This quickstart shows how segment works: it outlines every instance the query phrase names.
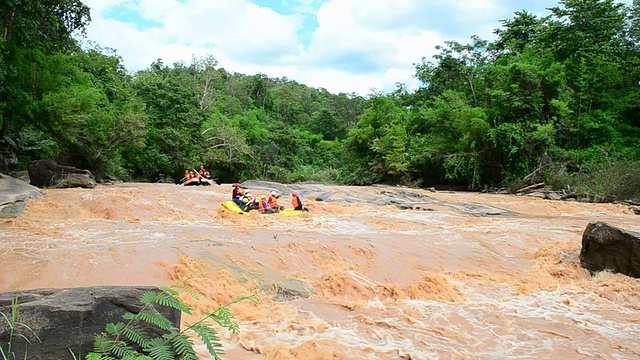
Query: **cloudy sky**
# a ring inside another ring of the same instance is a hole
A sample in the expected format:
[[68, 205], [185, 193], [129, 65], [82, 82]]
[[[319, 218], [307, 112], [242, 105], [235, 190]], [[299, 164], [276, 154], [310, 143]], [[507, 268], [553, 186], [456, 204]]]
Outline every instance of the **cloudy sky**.
[[[500, 26], [499, 20], [512, 18], [515, 11], [525, 10], [540, 15], [548, 15], [547, 8], [557, 6], [558, 1], [550, 0], [84, 0], [91, 10], [92, 21], [87, 30], [87, 38], [101, 46], [115, 49], [131, 72], [148, 68], [157, 58], [170, 65], [177, 61], [189, 62], [193, 56], [213, 55], [227, 71], [250, 75], [261, 73], [271, 77], [285, 77], [312, 87], [322, 87], [333, 93], [356, 92], [365, 95], [375, 91], [391, 92], [397, 83], [403, 83], [413, 89], [416, 85], [413, 64], [436, 53], [435, 46], [449, 39], [467, 43], [471, 35], [493, 40], [492, 30]], [[633, 0], [624, 0], [627, 5]]]

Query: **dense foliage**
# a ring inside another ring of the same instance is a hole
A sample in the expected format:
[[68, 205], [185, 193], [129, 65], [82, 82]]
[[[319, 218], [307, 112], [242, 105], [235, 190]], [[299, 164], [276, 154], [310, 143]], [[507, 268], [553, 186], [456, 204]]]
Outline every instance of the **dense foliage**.
[[[520, 186], [527, 182], [544, 180], [558, 187], [572, 186], [600, 198], [634, 196], [640, 188], [640, 0], [627, 7], [612, 0], [560, 0], [545, 18], [523, 11], [502, 22], [492, 43], [473, 35], [467, 45], [450, 40], [438, 48], [439, 54], [414, 65], [422, 87], [412, 92], [402, 86], [388, 94], [334, 94], [289, 80], [227, 72], [210, 56], [168, 66], [159, 60], [134, 75], [128, 74], [116, 52], [95, 45], [80, 47], [75, 39], [89, 21], [89, 9], [78, 0], [14, 1], [0, 5], [0, 101], [0, 166], [3, 171], [25, 169], [33, 159], [47, 159], [130, 180], [175, 181], [187, 170], [203, 164], [224, 182], [258, 178], [287, 182], [317, 180], [358, 184], [387, 183], [429, 186], [446, 183], [476, 190], [486, 186]], [[600, 175], [616, 173], [615, 179], [604, 180]]]

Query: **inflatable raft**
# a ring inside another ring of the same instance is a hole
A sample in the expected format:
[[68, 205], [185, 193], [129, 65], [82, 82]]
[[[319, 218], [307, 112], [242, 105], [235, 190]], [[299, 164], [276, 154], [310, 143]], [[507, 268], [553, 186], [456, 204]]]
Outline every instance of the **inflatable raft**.
[[209, 180], [205, 178], [195, 178], [187, 180], [182, 184], [185, 186], [207, 186], [212, 184], [211, 180]]
[[[242, 215], [249, 215], [250, 213], [251, 212], [246, 212], [241, 209], [234, 201], [230, 200], [222, 202], [222, 206], [231, 211]], [[304, 213], [304, 211], [300, 210], [289, 209], [285, 209], [275, 214], [278, 214], [286, 216], [293, 216], [300, 215]], [[255, 212], [259, 213], [258, 211]]]

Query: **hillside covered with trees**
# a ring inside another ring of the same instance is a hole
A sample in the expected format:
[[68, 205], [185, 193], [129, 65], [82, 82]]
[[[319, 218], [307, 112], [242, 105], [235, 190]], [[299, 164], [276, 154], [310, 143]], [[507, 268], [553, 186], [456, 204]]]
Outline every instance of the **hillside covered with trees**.
[[23, 171], [33, 160], [44, 159], [91, 170], [95, 174], [112, 174], [131, 181], [176, 181], [186, 169], [203, 164], [224, 181], [239, 181], [252, 178], [289, 182], [308, 180], [354, 184], [386, 183], [417, 186], [454, 185], [477, 191], [488, 185], [514, 188], [541, 180], [559, 189], [568, 187], [599, 200], [634, 197], [640, 192], [640, 0], [628, 7], [609, 0], [562, 0], [543, 18], [524, 11], [515, 13], [513, 18], [498, 24], [493, 42], [472, 35], [468, 44], [449, 41], [438, 48], [438, 54], [415, 65], [415, 75], [423, 85], [414, 92], [399, 84], [395, 91], [361, 96], [357, 94], [334, 94], [284, 78], [271, 78], [264, 74], [246, 75], [226, 71], [213, 57], [193, 58], [190, 63], [165, 64], [159, 59], [144, 70], [131, 75], [116, 52], [96, 45], [81, 47], [76, 39], [90, 20], [90, 9], [78, 0], [2, 2], [0, 10], [0, 171]]

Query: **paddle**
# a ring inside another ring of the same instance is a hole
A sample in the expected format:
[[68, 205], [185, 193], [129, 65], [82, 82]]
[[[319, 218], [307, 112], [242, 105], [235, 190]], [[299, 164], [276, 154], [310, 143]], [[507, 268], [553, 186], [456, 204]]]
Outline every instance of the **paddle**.
[[204, 175], [199, 174], [199, 172], [194, 169], [193, 169], [200, 183], [203, 183], [203, 179], [208, 182], [208, 180], [204, 178]]

